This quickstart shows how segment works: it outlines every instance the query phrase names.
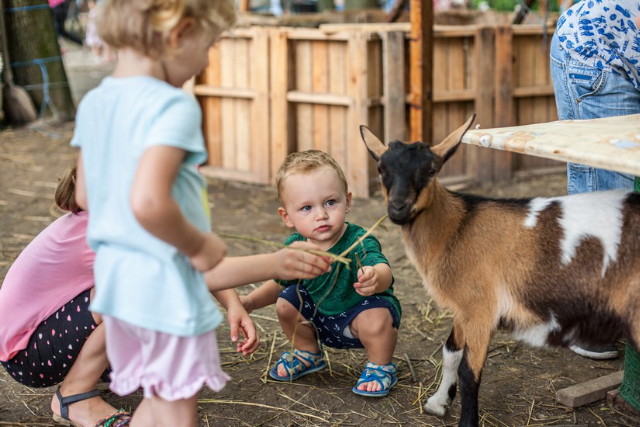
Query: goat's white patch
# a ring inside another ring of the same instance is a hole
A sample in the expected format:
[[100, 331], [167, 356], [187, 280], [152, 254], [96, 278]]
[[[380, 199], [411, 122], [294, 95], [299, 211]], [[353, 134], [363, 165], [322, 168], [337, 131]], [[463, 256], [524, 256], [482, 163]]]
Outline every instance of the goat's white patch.
[[564, 265], [569, 264], [582, 239], [589, 236], [599, 238], [604, 250], [604, 255], [602, 263], [602, 275], [603, 277], [609, 264], [616, 260], [618, 248], [620, 242], [622, 225], [622, 205], [627, 193], [623, 191], [609, 191], [603, 192], [586, 193], [560, 197], [548, 198], [536, 198], [531, 200], [529, 213], [524, 222], [525, 227], [532, 228], [536, 226], [539, 214], [553, 202], [559, 202], [562, 214], [558, 221], [564, 231], [560, 244], [562, 249], [561, 260]]
[[513, 331], [514, 338], [536, 347], [544, 347], [547, 343], [547, 339], [550, 334], [559, 330], [560, 326], [555, 317], [553, 315], [550, 322], [538, 324], [528, 328], [518, 328]]
[[445, 416], [447, 406], [450, 405], [451, 401], [449, 394], [449, 389], [457, 384], [457, 374], [458, 368], [463, 356], [463, 350], [453, 351], [449, 351], [445, 346], [443, 349], [442, 378], [435, 394], [429, 398], [423, 408], [428, 412], [440, 416]]

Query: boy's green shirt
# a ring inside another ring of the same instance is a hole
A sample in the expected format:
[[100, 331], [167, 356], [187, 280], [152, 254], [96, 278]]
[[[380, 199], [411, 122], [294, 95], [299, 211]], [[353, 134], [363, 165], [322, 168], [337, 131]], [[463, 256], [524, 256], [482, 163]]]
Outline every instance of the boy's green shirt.
[[[314, 302], [319, 312], [327, 316], [337, 315], [344, 312], [358, 304], [366, 298], [356, 293], [353, 284], [358, 281], [357, 274], [359, 266], [373, 266], [380, 263], [390, 264], [381, 251], [381, 246], [379, 242], [373, 235], [369, 235], [345, 257], [351, 260], [349, 268], [344, 264], [339, 262], [334, 262], [330, 272], [312, 279], [300, 280], [278, 281], [282, 286], [290, 286], [301, 282]], [[347, 227], [342, 237], [328, 252], [338, 255], [348, 248], [362, 236], [366, 233], [365, 229], [355, 224], [347, 223]], [[393, 293], [393, 283], [387, 290], [376, 295], [388, 300], [395, 309], [400, 319], [402, 313], [400, 303]], [[307, 241], [305, 237], [296, 232], [286, 239], [285, 246], [297, 241]]]

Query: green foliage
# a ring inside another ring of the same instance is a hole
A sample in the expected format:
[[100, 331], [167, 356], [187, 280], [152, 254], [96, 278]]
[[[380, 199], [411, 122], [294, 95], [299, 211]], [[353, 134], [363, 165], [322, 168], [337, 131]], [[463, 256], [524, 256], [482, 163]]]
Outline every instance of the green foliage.
[[[514, 11], [517, 4], [523, 4], [525, 0], [472, 0], [472, 5], [474, 9], [477, 9], [481, 3], [485, 2], [491, 9], [499, 11], [505, 11], [510, 12]], [[559, 6], [560, 0], [549, 0], [549, 11], [559, 11]], [[538, 1], [536, 0], [531, 8], [534, 10], [538, 10]]]

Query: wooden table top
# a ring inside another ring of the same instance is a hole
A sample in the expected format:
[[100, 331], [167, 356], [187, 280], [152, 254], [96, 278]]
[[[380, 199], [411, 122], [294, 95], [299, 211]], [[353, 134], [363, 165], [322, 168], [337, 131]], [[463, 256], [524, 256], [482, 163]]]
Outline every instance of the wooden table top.
[[488, 129], [470, 129], [462, 139], [463, 143], [569, 162], [578, 163], [640, 176], [640, 114], [588, 120], [568, 120], [520, 126]]

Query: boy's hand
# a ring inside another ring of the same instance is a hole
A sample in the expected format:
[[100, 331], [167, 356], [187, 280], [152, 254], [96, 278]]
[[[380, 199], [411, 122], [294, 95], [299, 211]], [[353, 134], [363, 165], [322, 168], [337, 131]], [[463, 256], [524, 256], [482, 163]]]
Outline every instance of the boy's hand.
[[354, 283], [354, 288], [357, 293], [362, 296], [370, 296], [378, 293], [377, 289], [378, 281], [378, 275], [376, 271], [373, 266], [364, 266], [358, 270], [358, 282]]
[[[276, 252], [276, 268], [275, 266], [276, 275], [274, 278], [283, 280], [306, 279], [311, 279], [331, 271], [331, 261], [327, 258], [307, 252], [295, 249], [285, 248]], [[319, 250], [319, 247], [310, 243], [298, 241], [291, 244], [291, 247], [311, 249]]]
[[200, 248], [194, 255], [190, 256], [190, 261], [195, 269], [203, 272], [212, 268], [220, 262], [226, 255], [227, 251], [227, 247], [224, 241], [219, 236], [214, 233], [206, 233], [204, 236], [203, 242]]

